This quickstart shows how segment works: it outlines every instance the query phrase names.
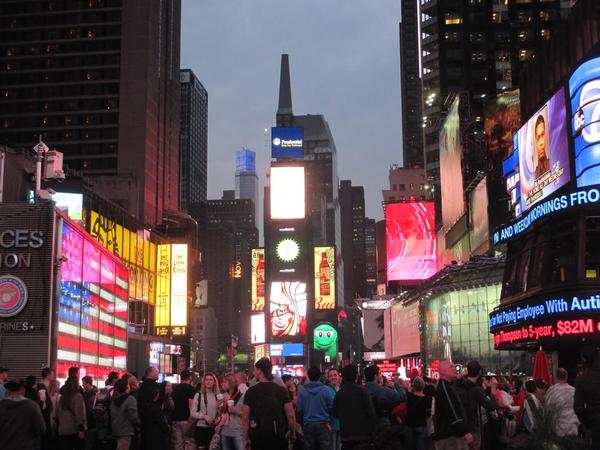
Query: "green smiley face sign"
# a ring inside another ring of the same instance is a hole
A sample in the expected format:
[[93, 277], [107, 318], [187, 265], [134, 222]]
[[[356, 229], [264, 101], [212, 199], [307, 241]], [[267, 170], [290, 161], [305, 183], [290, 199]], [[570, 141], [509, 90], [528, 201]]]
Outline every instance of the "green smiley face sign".
[[314, 349], [323, 352], [333, 360], [337, 357], [337, 345], [338, 335], [337, 330], [327, 323], [322, 323], [315, 327], [313, 334], [314, 342]]

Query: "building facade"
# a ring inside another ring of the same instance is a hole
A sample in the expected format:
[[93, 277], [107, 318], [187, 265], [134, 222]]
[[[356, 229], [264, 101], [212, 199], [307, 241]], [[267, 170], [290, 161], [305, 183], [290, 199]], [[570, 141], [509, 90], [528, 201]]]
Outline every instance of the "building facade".
[[256, 170], [256, 152], [249, 149], [242, 149], [236, 153], [235, 191], [235, 198], [240, 199], [249, 199], [253, 202], [255, 210], [254, 214], [257, 224], [259, 220], [258, 207], [259, 196], [258, 198], [259, 186], [259, 182]]

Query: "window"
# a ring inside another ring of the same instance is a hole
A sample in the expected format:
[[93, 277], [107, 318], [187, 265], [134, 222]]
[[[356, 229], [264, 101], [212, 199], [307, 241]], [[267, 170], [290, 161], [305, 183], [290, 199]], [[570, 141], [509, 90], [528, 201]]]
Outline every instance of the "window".
[[445, 24], [448, 25], [458, 25], [463, 23], [463, 20], [461, 15], [457, 13], [446, 13], [445, 16]]

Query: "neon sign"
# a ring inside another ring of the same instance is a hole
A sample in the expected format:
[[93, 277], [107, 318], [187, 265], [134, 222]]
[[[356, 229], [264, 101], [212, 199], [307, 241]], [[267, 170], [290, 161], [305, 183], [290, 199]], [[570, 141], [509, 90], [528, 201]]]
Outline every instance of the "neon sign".
[[493, 333], [494, 344], [496, 348], [505, 346], [509, 344], [517, 343], [538, 342], [551, 339], [555, 339], [559, 337], [573, 337], [595, 335], [600, 335], [600, 319], [594, 318], [580, 318], [566, 320], [560, 319], [552, 321], [548, 323], [540, 324], [529, 323], [524, 325], [519, 325], [498, 331]]

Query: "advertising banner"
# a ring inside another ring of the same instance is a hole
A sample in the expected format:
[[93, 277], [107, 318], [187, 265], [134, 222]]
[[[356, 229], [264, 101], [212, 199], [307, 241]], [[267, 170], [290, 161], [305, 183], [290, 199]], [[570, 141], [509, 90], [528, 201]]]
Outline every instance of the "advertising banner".
[[256, 248], [251, 250], [251, 266], [252, 270], [251, 277], [251, 311], [263, 311], [265, 304], [265, 253], [264, 248]]
[[165, 244], [163, 245], [158, 245], [158, 252], [156, 274], [157, 272], [157, 290], [156, 295], [155, 318], [156, 334], [162, 336], [168, 335], [170, 322], [170, 301], [171, 279], [171, 244]]
[[397, 303], [390, 308], [390, 323], [385, 323], [386, 329], [390, 328], [391, 342], [387, 342], [388, 337], [386, 334], [386, 350], [385, 354], [386, 358], [395, 358], [420, 352], [419, 312], [419, 305], [417, 301], [407, 306], [401, 303]]
[[295, 166], [293, 167], [285, 167], [275, 166], [271, 167], [270, 182], [270, 199], [271, 219], [301, 219], [305, 217], [305, 172], [304, 167]]
[[485, 176], [470, 193], [469, 200], [469, 206], [470, 244], [471, 250], [477, 254], [483, 254], [489, 249], [489, 225], [488, 206], [487, 179]]
[[273, 337], [300, 336], [304, 336], [306, 332], [307, 298], [306, 283], [297, 281], [291, 282], [272, 282], [270, 296], [270, 314], [271, 332]]
[[301, 127], [272, 127], [271, 132], [272, 143], [271, 148], [272, 152], [270, 157], [274, 158], [303, 158], [304, 156], [303, 142], [304, 138], [304, 129]]
[[519, 89], [509, 91], [505, 91], [497, 95], [495, 101], [489, 102], [486, 108], [486, 112], [484, 126], [487, 150], [489, 154], [494, 156], [495, 161], [497, 156], [501, 161], [513, 153], [513, 136], [520, 127], [520, 104]]
[[187, 269], [188, 257], [188, 244], [171, 244], [171, 279], [170, 306], [171, 310], [170, 323], [172, 334], [177, 335], [185, 334], [185, 327], [187, 327], [187, 285], [188, 273]]
[[314, 282], [315, 304], [315, 309], [319, 310], [326, 309], [335, 309], [336, 305], [335, 267], [335, 247], [314, 247]]
[[265, 317], [264, 312], [260, 314], [253, 314], [251, 317], [251, 344], [260, 344], [265, 343], [266, 339], [265, 322]]

